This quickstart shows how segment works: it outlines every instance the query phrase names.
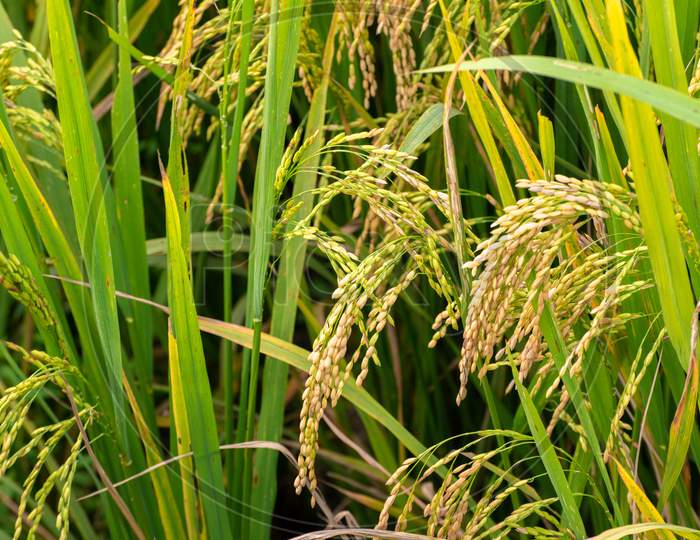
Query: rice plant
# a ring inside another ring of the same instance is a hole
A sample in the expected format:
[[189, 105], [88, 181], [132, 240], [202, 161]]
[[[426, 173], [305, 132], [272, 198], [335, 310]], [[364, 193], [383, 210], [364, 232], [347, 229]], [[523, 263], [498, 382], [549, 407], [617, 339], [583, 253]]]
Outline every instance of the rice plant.
[[700, 0], [355, 0], [179, 0], [0, 0], [0, 529], [2, 538], [193, 538], [700, 538], [700, 463], [698, 333], [700, 310]]

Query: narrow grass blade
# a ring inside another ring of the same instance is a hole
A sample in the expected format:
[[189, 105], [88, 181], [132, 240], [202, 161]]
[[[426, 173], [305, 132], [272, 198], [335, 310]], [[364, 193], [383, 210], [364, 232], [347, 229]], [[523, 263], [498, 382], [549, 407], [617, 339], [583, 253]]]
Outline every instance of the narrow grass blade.
[[[145, 215], [141, 187], [141, 171], [134, 96], [132, 84], [130, 56], [126, 50], [120, 47], [117, 68], [118, 77], [111, 117], [114, 185], [117, 221], [124, 244], [122, 251], [124, 256], [120, 279], [128, 289], [138, 296], [146, 298], [150, 297], [149, 286], [149, 271], [146, 250]], [[122, 307], [127, 311], [127, 322], [135, 357], [134, 369], [139, 375], [137, 385], [139, 401], [146, 412], [146, 417], [151, 429], [155, 427], [151, 404], [148, 398], [152, 391], [152, 322], [149, 311], [143, 306], [129, 306], [126, 302]], [[118, 20], [120, 33], [126, 35], [128, 22], [126, 0], [118, 0]]]
[[[649, 522], [664, 523], [664, 519], [651, 502], [640, 486], [635, 481], [622, 464], [615, 460], [619, 475], [634, 502], [637, 506], [644, 519]], [[671, 540], [675, 537], [669, 532], [665, 531], [661, 531], [658, 536]]]
[[168, 276], [168, 295], [171, 312], [173, 332], [177, 355], [170, 360], [178, 363], [180, 380], [171, 379], [171, 386], [181, 386], [188, 420], [196, 474], [199, 488], [199, 501], [205, 517], [208, 534], [215, 538], [230, 538], [230, 529], [225, 504], [221, 458], [218, 449], [219, 442], [211, 392], [197, 320], [190, 276], [184, 249], [177, 202], [167, 175], [162, 170], [165, 201], [169, 267]]
[[[169, 380], [171, 391], [172, 425], [176, 433], [176, 451], [178, 456], [190, 452], [192, 448], [189, 422], [185, 398], [185, 394], [178, 352], [178, 345], [172, 330], [172, 319], [168, 320], [168, 343], [169, 365], [170, 369]], [[188, 538], [197, 538], [199, 534], [199, 520], [197, 508], [197, 497], [193, 472], [194, 471], [193, 460], [190, 456], [179, 461], [179, 474], [181, 482], [183, 507]]]
[[[167, 540], [177, 540], [185, 537], [180, 514], [170, 483], [170, 479], [166, 470], [158, 468], [151, 477], [165, 535]], [[149, 466], [154, 466], [162, 460], [161, 456], [151, 431], [141, 411], [137, 400], [127, 378], [124, 375], [123, 380], [126, 395], [136, 422], [136, 426], [145, 448], [146, 459]]]
[[[424, 142], [442, 127], [444, 120], [444, 103], [437, 103], [430, 106], [415, 122], [401, 144], [400, 148], [401, 152], [414, 153], [418, 146]], [[455, 117], [462, 114], [454, 108], [450, 108], [448, 119], [450, 120]]]
[[[38, 257], [36, 256], [37, 248], [25, 228], [24, 221], [19, 213], [18, 208], [9, 189], [6, 179], [10, 173], [3, 155], [0, 167], [0, 174], [6, 178], [0, 179], [0, 229], [4, 243], [9, 254], [15, 255], [29, 271], [34, 278], [42, 293], [52, 308], [52, 312], [57, 313], [53, 297], [50, 293], [45, 282]], [[55, 328], [51, 327], [40, 320], [36, 320], [46, 340], [48, 352], [55, 355], [65, 354], [59, 342], [66, 334], [63, 328]]]
[[[52, 259], [58, 275], [69, 279], [81, 281], [83, 276], [75, 255], [48, 203], [37, 186], [19, 152], [9, 131], [4, 123], [0, 121], [0, 146], [3, 150], [9, 169], [27, 206], [30, 217], [36, 225], [45, 248]], [[91, 317], [88, 308], [90, 301], [87, 291], [79, 290], [70, 285], [65, 285], [64, 290], [74, 318], [83, 349], [83, 366], [93, 379], [95, 395], [109, 405], [110, 401], [109, 390], [98, 363], [98, 352], [99, 346], [94, 335]], [[9, 234], [12, 229], [3, 229], [3, 234]], [[17, 230], [13, 234], [19, 234]]]
[[66, 0], [48, 0], [48, 19], [51, 50], [55, 75], [58, 106], [63, 137], [64, 153], [76, 225], [83, 258], [91, 284], [91, 296], [104, 362], [104, 376], [110, 389], [114, 409], [113, 414], [118, 430], [118, 435], [122, 441], [126, 441], [126, 426], [124, 413], [124, 394], [121, 384], [122, 365], [120, 335], [115, 295], [115, 282], [105, 201], [105, 177], [103, 169], [104, 160], [98, 132], [92, 117], [70, 9]]
[[[700, 190], [697, 181], [700, 170], [700, 159], [697, 148], [698, 134], [697, 126], [692, 126], [684, 119], [663, 114], [661, 117], [669, 164], [678, 199], [686, 213], [691, 229], [697, 238], [700, 234]], [[650, 1], [644, 0], [644, 17], [649, 29], [651, 48], [654, 60], [654, 70], [657, 82], [684, 94], [688, 93], [688, 84], [684, 62], [682, 57], [677, 27], [675, 2], [671, 0]], [[681, 10], [680, 15], [686, 16]]]
[[528, 391], [521, 382], [517, 368], [511, 363], [513, 378], [521, 404], [526, 416], [528, 424], [544, 466], [561, 503], [565, 522], [572, 530], [577, 539], [586, 537], [585, 528], [574, 497], [554, 448], [547, 434], [537, 409]]
[[[604, 54], [609, 48], [609, 44], [603, 36], [600, 27], [602, 19], [601, 14], [604, 10], [602, 2], [597, 2], [597, 6], [586, 0], [586, 5], [592, 15], [587, 17], [580, 0], [568, 0], [568, 5], [571, 15], [571, 19], [575, 22], [583, 40], [589, 57], [593, 65], [603, 68], [607, 65]], [[550, 0], [549, 4], [554, 15], [563, 44], [564, 53], [569, 60], [579, 62], [579, 50], [575, 43], [570, 22], [564, 20], [556, 1]], [[604, 88], [603, 93], [607, 107], [616, 125], [621, 131], [621, 137], [625, 137], [621, 110], [614, 93]], [[578, 85], [577, 91], [589, 124], [593, 143], [596, 144], [595, 131], [595, 123], [592, 115], [593, 107], [592, 99], [588, 90]], [[602, 46], [605, 50], [601, 51]]]
[[[319, 151], [323, 143], [322, 133], [325, 121], [327, 98], [332, 66], [338, 14], [336, 10], [333, 16], [328, 32], [322, 61], [323, 77], [312, 98], [305, 131], [305, 138], [316, 137], [300, 158], [306, 166], [294, 178], [293, 199], [301, 201], [302, 207], [290, 220], [286, 230], [291, 231], [299, 219], [303, 219], [313, 207], [313, 190], [317, 180], [316, 170], [320, 160]], [[270, 334], [286, 341], [292, 340], [296, 320], [297, 304], [306, 255], [306, 242], [303, 238], [295, 237], [286, 240], [280, 258], [278, 277], [275, 290]], [[284, 398], [287, 386], [288, 366], [283, 362], [266, 360], [263, 372], [262, 398], [257, 435], [259, 439], [277, 441], [281, 438], [284, 419]], [[265, 530], [269, 525], [276, 498], [278, 453], [270, 450], [258, 450], [255, 456], [255, 477], [261, 479], [253, 488], [250, 505], [260, 513], [249, 529], [251, 537], [261, 538], [270, 532]]]
[[691, 338], [691, 355], [683, 391], [676, 410], [670, 429], [668, 450], [664, 464], [664, 471], [661, 486], [658, 508], [663, 509], [671, 493], [676, 485], [678, 478], [685, 463], [690, 445], [696, 417], [698, 398], [698, 392], [700, 384], [700, 370], [698, 366], [696, 351], [698, 338], [698, 314], [700, 314], [700, 304], [698, 304], [693, 315]]
[[[286, 126], [300, 38], [301, 19], [303, 4], [302, 0], [273, 0], [271, 4], [268, 53], [264, 90], [263, 123], [255, 177], [252, 215], [251, 246], [246, 295], [246, 325], [252, 328], [254, 321], [263, 319], [265, 285], [267, 280], [275, 204], [273, 187], [277, 168], [281, 161], [286, 131]], [[252, 380], [251, 374], [258, 372], [259, 356], [245, 352], [241, 374], [240, 418], [236, 439], [237, 443], [252, 437], [254, 427], [247, 424], [246, 418], [251, 417], [248, 410], [255, 409], [258, 380]], [[248, 503], [252, 479], [251, 452], [242, 452], [243, 466], [235, 486], [240, 486], [244, 503]], [[244, 520], [240, 526], [240, 532], [245, 538], [248, 522]]]
[[[587, 405], [583, 398], [581, 388], [572, 378], [566, 370], [561, 377], [563, 381], [580, 421], [595, 461], [608, 493], [618, 525], [623, 523], [622, 516], [615, 497], [615, 492], [606, 467], [601, 456], [601, 446]], [[561, 370], [565, 364], [568, 356], [566, 344], [557, 324], [550, 304], [546, 303], [543, 310], [541, 329], [553, 358], [557, 370]]]
[[620, 539], [640, 536], [646, 533], [662, 533], [666, 532], [676, 534], [684, 538], [695, 540], [700, 539], [700, 530], [675, 525], [655, 523], [641, 523], [628, 525], [609, 530], [591, 538], [591, 540], [620, 540]]
[[538, 128], [541, 157], [545, 178], [549, 180], [554, 179], [555, 169], [555, 142], [553, 126], [551, 121], [545, 116], [538, 112]]
[[[688, 324], [693, 311], [693, 298], [669, 187], [672, 183], [656, 125], [656, 117], [651, 107], [623, 96], [621, 102], [628, 135], [628, 150], [632, 167], [645, 239], [649, 248], [649, 254], [665, 324], [680, 363], [686, 370], [690, 357], [690, 329]], [[641, 83], [652, 84], [641, 80], [641, 71], [627, 34], [621, 0], [608, 0], [607, 5], [608, 19], [611, 29], [615, 54], [615, 69], [623, 73], [627, 73]], [[662, 94], [667, 91], [675, 93], [678, 101], [690, 100], [697, 105], [697, 101], [665, 87], [655, 85], [654, 94]], [[690, 122], [690, 111], [686, 111]]]
[[48, 31], [46, 19], [47, 15], [47, 0], [38, 0], [37, 2], [36, 13], [30, 36], [30, 42], [40, 51], [44, 54], [48, 51]]
[[190, 240], [190, 188], [187, 173], [187, 165], [183, 145], [180, 122], [185, 110], [184, 100], [191, 76], [190, 69], [192, 46], [195, 4], [195, 0], [188, 0], [182, 39], [173, 86], [171, 119], [167, 175], [167, 181], [171, 184], [178, 215], [178, 221], [181, 231], [179, 237], [187, 266], [188, 274], [191, 279]]
[[[228, 126], [230, 86], [227, 81], [224, 85], [220, 116], [221, 128], [221, 148], [223, 175], [223, 228], [225, 235], [223, 250], [223, 299], [224, 321], [231, 322], [233, 304], [232, 291], [232, 256], [234, 243], [233, 224], [233, 209], [237, 187], [237, 179], [240, 160], [240, 149], [242, 126], [246, 103], [246, 93], [248, 82], [248, 69], [252, 38], [252, 28], [254, 9], [254, 0], [243, 0], [241, 9], [240, 32], [240, 57], [238, 69], [238, 81], [233, 124], [230, 134]], [[234, 442], [233, 354], [232, 343], [223, 342], [223, 368], [222, 372], [224, 393], [224, 442]], [[226, 82], [229, 74], [232, 70], [233, 54], [231, 42], [234, 30], [234, 12], [229, 13], [229, 24], [226, 37], [226, 46], [227, 63], [224, 70]], [[234, 472], [235, 454], [226, 455], [225, 470], [229, 491], [234, 486], [235, 480]], [[234, 4], [230, 2], [231, 10]]]
[[[669, 115], [682, 120], [696, 127], [700, 127], [700, 102], [674, 89], [621, 72], [617, 72], [583, 63], [548, 57], [513, 55], [501, 57], [462, 62], [458, 65], [460, 70], [471, 71], [501, 70], [528, 73], [562, 80], [604, 90], [608, 90], [634, 99], [652, 106], [656, 109]], [[452, 64], [423, 70], [422, 73], [442, 73], [451, 72], [456, 67]]]
[[[32, 167], [32, 172], [37, 179], [39, 186], [54, 212], [64, 227], [64, 231], [71, 245], [77, 246], [77, 240], [72, 222], [72, 217], [69, 192], [65, 181], [45, 167]], [[62, 163], [56, 152], [50, 149], [41, 140], [36, 139], [28, 141], [14, 141], [22, 151], [23, 155], [31, 155], [43, 161], [51, 167], [60, 170]], [[29, 108], [33, 111], [40, 113], [44, 110], [41, 93], [35, 88], [31, 86], [15, 97], [16, 104]], [[1, 2], [0, 5], [0, 43], [15, 40], [15, 29]], [[13, 66], [27, 66], [27, 57], [23, 51], [17, 51], [13, 56]], [[46, 9], [46, 0], [41, 2], [38, 16], [45, 15]], [[43, 20], [44, 32], [46, 32], [46, 21]], [[48, 49], [39, 49], [46, 53]], [[42, 24], [41, 20], [34, 24]]]

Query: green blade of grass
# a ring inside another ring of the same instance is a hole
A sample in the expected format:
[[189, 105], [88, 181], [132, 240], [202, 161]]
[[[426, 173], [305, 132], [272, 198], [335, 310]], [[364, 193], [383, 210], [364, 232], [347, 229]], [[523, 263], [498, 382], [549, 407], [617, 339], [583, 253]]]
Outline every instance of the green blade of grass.
[[[16, 256], [29, 271], [34, 278], [40, 290], [52, 308], [53, 313], [59, 313], [55, 308], [54, 297], [49, 291], [41, 270], [39, 260], [36, 255], [37, 249], [25, 228], [24, 224], [6, 181], [9, 174], [9, 166], [5, 163], [4, 154], [1, 159], [0, 173], [3, 177], [0, 181], [0, 231], [8, 253]], [[50, 354], [59, 355], [63, 354], [57, 337], [65, 335], [62, 328], [50, 328], [40, 320], [36, 320], [47, 344], [47, 349]]]
[[[573, 20], [576, 24], [585, 45], [586, 50], [593, 65], [600, 67], [605, 67], [605, 59], [600, 49], [606, 44], [600, 39], [595, 36], [601, 34], [598, 28], [601, 19], [600, 13], [603, 9], [601, 4], [593, 8], [590, 2], [586, 2], [588, 9], [594, 13], [591, 17], [587, 17], [580, 0], [568, 0], [568, 6]], [[563, 41], [565, 54], [569, 60], [579, 61], [579, 54], [574, 42], [570, 24], [566, 24], [557, 7], [556, 2], [550, 0], [549, 5], [554, 13], [559, 31]], [[622, 136], [624, 137], [624, 125], [620, 108], [613, 92], [607, 89], [603, 89], [605, 102], [617, 126], [623, 131]], [[592, 115], [592, 102], [587, 90], [583, 89], [579, 96], [591, 128], [594, 127]], [[595, 136], [592, 141], [595, 143]]]
[[121, 383], [122, 360], [117, 307], [114, 295], [115, 282], [105, 201], [104, 172], [102, 168], [104, 161], [100, 140], [87, 97], [87, 90], [78, 52], [77, 41], [68, 2], [64, 0], [48, 0], [48, 17], [50, 44], [56, 81], [57, 100], [63, 137], [64, 153], [78, 237], [83, 258], [91, 284], [90, 291], [102, 353], [104, 373], [111, 392], [113, 411], [120, 439], [126, 442], [126, 421], [124, 413], [124, 394]]
[[[633, 171], [644, 235], [649, 249], [649, 254], [665, 324], [679, 361], [686, 370], [690, 357], [690, 332], [689, 323], [693, 310], [693, 298], [669, 188], [672, 184], [668, 167], [656, 126], [656, 118], [650, 106], [622, 96], [621, 103], [628, 134], [628, 150]], [[612, 30], [616, 69], [642, 82], [640, 69], [631, 47], [626, 31], [623, 10], [619, 0], [612, 0], [607, 3], [608, 19]], [[675, 93], [678, 101], [692, 100], [676, 91], [655, 84], [655, 95], [666, 91]]]
[[32, 28], [30, 36], [30, 42], [40, 51], [44, 54], [48, 51], [48, 31], [46, 19], [47, 15], [47, 0], [39, 0], [37, 3], [35, 19]]
[[[151, 476], [166, 540], [177, 540], [185, 537], [180, 513], [170, 483], [170, 479], [165, 469], [159, 469]], [[146, 459], [149, 466], [155, 465], [161, 461], [161, 456], [152, 434], [152, 429], [147, 423], [141, 411], [135, 395], [126, 377], [123, 378], [125, 392], [136, 422], [136, 426], [145, 448]]]
[[[323, 143], [322, 133], [325, 122], [327, 97], [334, 51], [338, 13], [333, 14], [328, 32], [322, 61], [323, 77], [312, 98], [305, 131], [305, 137], [317, 136], [313, 142], [299, 159], [305, 164], [304, 170], [299, 172], [294, 179], [293, 199], [303, 205], [289, 221], [286, 231], [291, 231], [297, 222], [305, 217], [312, 208], [314, 196], [311, 190], [315, 187], [320, 156], [319, 151]], [[279, 272], [275, 290], [270, 334], [286, 341], [292, 340], [296, 319], [297, 303], [305, 260], [307, 242], [303, 238], [295, 237], [286, 240], [280, 256]], [[288, 368], [284, 362], [266, 360], [263, 372], [262, 396], [257, 438], [276, 441], [281, 439], [284, 417], [284, 398], [287, 386]], [[250, 528], [250, 537], [259, 538], [269, 536], [269, 526], [276, 499], [278, 453], [270, 450], [257, 450], [255, 461], [255, 477], [260, 479], [253, 488], [251, 503], [258, 513]]]
[[663, 509], [672, 491], [676, 485], [679, 476], [685, 464], [695, 423], [700, 382], [700, 370], [698, 366], [696, 351], [698, 335], [698, 322], [697, 318], [700, 311], [700, 304], [698, 304], [693, 315], [691, 338], [691, 354], [683, 392], [680, 399], [670, 428], [668, 449], [664, 463], [664, 469], [658, 505], [658, 509]]
[[[48, 203], [37, 186], [19, 152], [10, 133], [4, 123], [0, 121], [0, 146], [3, 150], [9, 169], [27, 206], [29, 215], [36, 225], [41, 239], [59, 275], [74, 280], [82, 280], [83, 276], [76, 258]], [[90, 373], [96, 377], [94, 384], [95, 394], [108, 404], [110, 400], [105, 380], [100, 375], [100, 370], [97, 364], [97, 344], [93, 335], [90, 315], [87, 311], [89, 300], [86, 291], [78, 290], [68, 284], [64, 289], [74, 317], [83, 349], [83, 364]], [[4, 109], [4, 105], [0, 103], [0, 108]]]
[[697, 0], [677, 0], [675, 11], [679, 16], [676, 21], [678, 28], [678, 36], [680, 43], [682, 60], [684, 65], [692, 61], [692, 58], [695, 53], [697, 44], [697, 22], [700, 15], [700, 2]]
[[[274, 182], [277, 168], [281, 160], [284, 144], [288, 112], [290, 103], [300, 37], [301, 19], [303, 4], [302, 0], [273, 0], [271, 4], [268, 55], [264, 89], [263, 126], [255, 176], [253, 200], [250, 261], [246, 295], [246, 324], [251, 328], [254, 321], [263, 319], [265, 285], [267, 280], [275, 202], [274, 197]], [[247, 424], [246, 417], [253, 417], [247, 412], [256, 407], [257, 381], [250, 376], [258, 371], [259, 356], [246, 353], [244, 355], [241, 377], [240, 413], [236, 439], [237, 443], [252, 438], [253, 426]], [[236, 486], [241, 489], [243, 503], [248, 504], [252, 478], [252, 452], [242, 452], [243, 466], [237, 478]], [[243, 537], [247, 537], [246, 530], [249, 522], [244, 520], [237, 529]]]
[[[656, 109], [671, 116], [682, 120], [696, 127], [700, 127], [700, 102], [674, 89], [624, 73], [577, 62], [548, 57], [535, 56], [512, 55], [495, 58], [488, 58], [460, 63], [459, 69], [469, 71], [501, 70], [528, 73], [562, 80], [604, 90], [608, 90], [634, 99], [652, 106]], [[454, 63], [420, 71], [424, 73], [447, 73], [455, 69]]]
[[[192, 445], [184, 388], [178, 352], [178, 344], [172, 330], [172, 319], [168, 320], [168, 349], [170, 370], [169, 375], [169, 382], [171, 390], [172, 424], [176, 434], [176, 447], [177, 455], [181, 455], [191, 451]], [[200, 529], [197, 508], [197, 497], [193, 472], [194, 470], [192, 457], [188, 457], [179, 462], [179, 467], [182, 492], [182, 499], [188, 538], [198, 538]]]
[[[223, 176], [223, 228], [225, 235], [223, 247], [223, 287], [224, 321], [231, 322], [233, 302], [232, 295], [232, 257], [234, 241], [233, 226], [233, 209], [237, 186], [237, 178], [240, 160], [240, 149], [242, 126], [246, 101], [246, 91], [248, 83], [248, 69], [252, 38], [252, 20], [254, 12], [254, 0], [243, 0], [241, 14], [240, 59], [238, 73], [238, 84], [232, 130], [229, 135], [228, 122], [228, 109], [230, 90], [228, 82], [224, 85], [220, 117], [222, 126], [221, 133], [221, 145]], [[233, 354], [232, 344], [226, 341], [223, 345], [223, 368], [222, 372], [224, 392], [224, 442], [234, 442]], [[229, 24], [226, 37], [227, 63], [224, 73], [230, 73], [232, 68], [233, 54], [231, 47], [234, 20], [232, 11], [229, 15]], [[235, 453], [226, 457], [225, 470], [229, 491], [235, 485], [234, 465], [236, 458]], [[229, 9], [233, 10], [233, 3], [229, 1]], [[226, 74], [224, 80], [229, 81]]]
[[511, 359], [511, 366], [513, 378], [521, 404], [526, 416], [529, 427], [546, 471], [562, 506], [565, 523], [570, 527], [576, 538], [584, 538], [586, 533], [579, 509], [554, 448], [548, 436], [537, 409], [528, 391], [521, 382], [518, 371]]
[[[123, 246], [122, 280], [127, 288], [142, 298], [149, 298], [149, 272], [146, 251], [146, 237], [144, 219], [144, 208], [141, 187], [141, 172], [134, 96], [132, 84], [130, 57], [127, 51], [119, 48], [117, 72], [118, 76], [111, 116], [114, 187], [116, 210], [116, 217], [121, 236], [129, 244]], [[130, 306], [126, 302], [123, 306], [134, 351], [135, 363], [134, 370], [140, 375], [134, 384], [138, 391], [137, 396], [144, 411], [145, 417], [152, 430], [155, 426], [152, 403], [152, 325], [150, 314], [143, 306]], [[118, 20], [120, 33], [126, 34], [128, 22], [125, 0], [118, 0]]]
[[[402, 152], [411, 153], [415, 152], [417, 148], [438, 130], [442, 127], [444, 120], [444, 103], [437, 103], [430, 106], [415, 122], [401, 144], [400, 149]], [[461, 114], [458, 110], [451, 108], [449, 114], [448, 121]]]
[[180, 229], [179, 237], [189, 276], [191, 280], [190, 219], [190, 188], [181, 130], [181, 121], [185, 111], [184, 99], [191, 79], [190, 66], [191, 61], [194, 19], [195, 0], [188, 0], [182, 39], [173, 86], [170, 134], [169, 143], [167, 175], [167, 180], [170, 184], [175, 199]]
[[199, 488], [199, 501], [205, 517], [208, 534], [215, 538], [231, 538], [224, 496], [223, 471], [218, 448], [219, 444], [210, 386], [206, 368], [203, 348], [198, 326], [188, 264], [183, 247], [182, 231], [179, 222], [179, 208], [166, 172], [162, 170], [165, 201], [169, 267], [168, 276], [168, 295], [171, 312], [173, 333], [177, 354], [171, 357], [171, 362], [177, 362], [176, 370], [180, 378], [171, 377], [171, 384], [174, 388], [173, 394], [182, 392], [188, 422], [197, 480]]
[[[683, 119], [679, 119], [662, 113], [661, 117], [669, 164], [678, 200], [687, 215], [689, 225], [697, 239], [700, 235], [700, 188], [697, 181], [700, 171], [700, 159], [697, 148], [698, 130]], [[681, 93], [687, 93], [688, 85], [677, 32], [676, 13], [673, 1], [664, 0], [652, 2], [645, 0], [644, 20], [648, 23], [656, 78], [659, 83], [674, 89]]]
[[551, 121], [545, 116], [538, 112], [538, 128], [540, 149], [541, 159], [546, 179], [550, 180], [554, 179], [555, 169], [555, 142], [553, 126]]
[[[589, 444], [590, 449], [606, 488], [613, 508], [617, 526], [623, 523], [622, 516], [616, 500], [614, 488], [601, 454], [601, 446], [591, 417], [580, 387], [572, 378], [566, 370], [561, 377], [563, 381], [580, 421]], [[565, 365], [568, 355], [566, 344], [557, 324], [550, 304], [546, 303], [543, 310], [541, 325], [542, 331], [558, 371]]]
[[[31, 219], [24, 199], [12, 194], [18, 187], [4, 151], [2, 151], [0, 157], [0, 171], [3, 177], [0, 187], [0, 231], [10, 253], [14, 253], [31, 272], [36, 277], [38, 284], [43, 285], [44, 281], [41, 276], [39, 260], [36, 254], [40, 253], [38, 243], [25, 228], [27, 221]], [[8, 136], [12, 138], [12, 130], [4, 104], [4, 95], [0, 91], [0, 121], [3, 125]], [[23, 204], [16, 204], [20, 199]]]
[[[77, 244], [71, 210], [70, 197], [66, 183], [63, 178], [44, 167], [30, 167], [37, 180], [40, 188], [63, 227], [64, 232], [72, 246], [77, 248]], [[24, 155], [30, 154], [57, 170], [61, 170], [62, 164], [56, 152], [48, 148], [41, 140], [20, 141], [14, 140]], [[41, 93], [37, 89], [31, 86], [15, 97], [16, 104], [40, 113], [44, 110]], [[0, 43], [15, 40], [15, 30], [1, 2], [0, 5]], [[13, 66], [27, 66], [27, 57], [21, 49], [13, 55]], [[44, 1], [40, 11], [45, 11], [45, 1]]]
[[[123, 286], [121, 268], [123, 257], [118, 228], [112, 226], [116, 223], [113, 193], [107, 180], [104, 155], [100, 135], [91, 110], [70, 8], [66, 0], [49, 0], [47, 6], [50, 45], [56, 88], [56, 95], [63, 142], [63, 150], [74, 217], [82, 259], [90, 283], [89, 302], [82, 308], [89, 316], [86, 332], [94, 334], [96, 357], [98, 369], [91, 369], [91, 384], [98, 389], [101, 411], [114, 434], [118, 449], [102, 440], [97, 450], [112, 476], [146, 465], [143, 450], [134, 431], [129, 429], [129, 413], [122, 384], [123, 363], [118, 313], [114, 293], [117, 285]], [[156, 502], [148, 482], [128, 487], [130, 503], [141, 502], [132, 509], [148, 535], [160, 534]], [[100, 391], [100, 380], [106, 389]], [[133, 372], [128, 365], [127, 374]]]

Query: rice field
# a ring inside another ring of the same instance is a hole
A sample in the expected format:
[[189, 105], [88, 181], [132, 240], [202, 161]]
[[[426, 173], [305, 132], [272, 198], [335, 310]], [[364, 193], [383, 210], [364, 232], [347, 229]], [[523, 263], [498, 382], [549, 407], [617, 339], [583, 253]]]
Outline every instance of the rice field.
[[697, 360], [700, 268], [700, 0], [0, 0], [0, 539], [96, 539], [545, 538], [700, 538], [700, 368]]

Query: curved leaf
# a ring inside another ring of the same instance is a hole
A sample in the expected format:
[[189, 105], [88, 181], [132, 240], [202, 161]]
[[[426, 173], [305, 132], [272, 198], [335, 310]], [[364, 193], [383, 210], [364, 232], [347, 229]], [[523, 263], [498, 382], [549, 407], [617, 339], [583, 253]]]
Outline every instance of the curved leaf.
[[[487, 58], [475, 61], [467, 61], [459, 64], [459, 70], [476, 71], [501, 70], [528, 73], [584, 85], [621, 94], [651, 105], [658, 110], [685, 121], [700, 128], [700, 102], [674, 89], [645, 80], [588, 64], [549, 57], [537, 56], [513, 55], [509, 56]], [[445, 73], [455, 70], [455, 63], [423, 70], [420, 73]]]

